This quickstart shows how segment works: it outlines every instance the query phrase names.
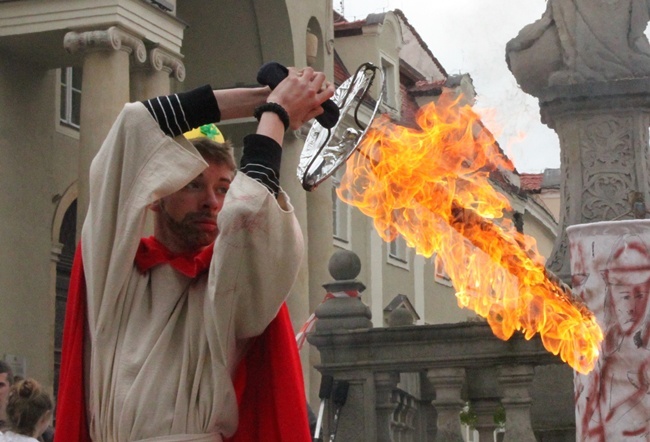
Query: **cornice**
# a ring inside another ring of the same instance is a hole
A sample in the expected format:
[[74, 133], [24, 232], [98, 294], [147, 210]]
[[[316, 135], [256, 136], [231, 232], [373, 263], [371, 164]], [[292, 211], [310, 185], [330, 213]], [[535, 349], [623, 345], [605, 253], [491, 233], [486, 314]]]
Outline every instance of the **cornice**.
[[38, 0], [25, 0], [17, 2], [0, 3], [0, 37], [39, 33], [61, 30], [75, 30], [79, 32], [101, 28], [106, 28], [117, 25], [121, 28], [138, 36], [144, 40], [153, 42], [173, 53], [179, 53], [182, 46], [183, 32], [187, 25], [175, 17], [139, 0], [49, 0], [45, 2]]

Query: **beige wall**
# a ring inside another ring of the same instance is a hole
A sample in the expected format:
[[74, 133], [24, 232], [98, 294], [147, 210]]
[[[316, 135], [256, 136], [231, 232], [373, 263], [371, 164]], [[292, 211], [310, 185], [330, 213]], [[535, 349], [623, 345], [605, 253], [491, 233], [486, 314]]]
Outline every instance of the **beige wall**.
[[552, 251], [555, 238], [555, 234], [545, 225], [539, 222], [539, 219], [531, 215], [528, 211], [524, 217], [524, 233], [536, 239], [537, 243], [537, 247], [539, 254], [548, 259]]
[[0, 107], [3, 111], [0, 121], [0, 186], [3, 190], [0, 197], [0, 211], [2, 218], [0, 225], [0, 239], [3, 251], [0, 255], [0, 321], [2, 332], [0, 336], [0, 355], [9, 354], [25, 358], [27, 373], [48, 385], [52, 383], [54, 310], [53, 262], [51, 228], [57, 199], [76, 177], [76, 141], [57, 132], [57, 109], [55, 105], [56, 80], [54, 71], [2, 57], [0, 63], [3, 67], [0, 73]]
[[553, 216], [555, 220], [559, 222], [560, 213], [561, 207], [561, 199], [559, 189], [554, 189], [546, 191], [544, 189], [539, 196], [543, 203], [549, 210]]

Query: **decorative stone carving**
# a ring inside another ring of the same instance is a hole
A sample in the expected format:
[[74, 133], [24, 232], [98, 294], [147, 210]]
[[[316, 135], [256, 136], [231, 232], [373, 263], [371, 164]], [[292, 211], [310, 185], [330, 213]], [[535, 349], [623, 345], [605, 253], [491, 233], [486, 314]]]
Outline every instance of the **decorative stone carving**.
[[570, 91], [564, 87], [551, 88], [546, 91], [556, 91], [547, 102], [540, 98], [542, 119], [557, 131], [560, 139], [562, 168], [560, 227], [554, 250], [547, 264], [548, 268], [566, 282], [570, 284], [570, 276], [566, 230], [570, 225], [610, 220], [634, 218], [633, 205], [630, 195], [636, 194], [646, 201], [650, 200], [648, 149], [648, 110], [650, 106], [650, 94], [644, 92], [650, 84], [648, 78], [592, 84], [589, 88], [575, 85]]
[[506, 59], [510, 69], [525, 92], [537, 96], [542, 89], [549, 86], [645, 77], [650, 76], [650, 46], [644, 32], [650, 17], [649, 6], [646, 0], [549, 0], [546, 10], [540, 19], [522, 29], [516, 38], [507, 43], [506, 50]]
[[628, 211], [630, 205], [626, 202], [629, 192], [636, 189], [633, 173], [634, 172], [635, 156], [632, 144], [631, 125], [625, 119], [608, 116], [601, 116], [592, 119], [586, 123], [582, 130], [581, 143], [583, 180], [584, 184], [582, 214], [582, 218], [587, 221], [595, 221], [605, 219], [613, 219]]
[[67, 33], [64, 38], [64, 47], [69, 53], [74, 54], [81, 52], [97, 50], [121, 50], [133, 55], [137, 62], [144, 63], [147, 57], [145, 45], [142, 40], [115, 26], [105, 30], [101, 30], [82, 32], [81, 33], [73, 31]]
[[151, 66], [158, 71], [163, 71], [173, 75], [175, 79], [181, 82], [184, 81], [186, 73], [184, 64], [179, 57], [177, 57], [166, 51], [160, 48], [153, 48], [149, 53], [149, 58]]

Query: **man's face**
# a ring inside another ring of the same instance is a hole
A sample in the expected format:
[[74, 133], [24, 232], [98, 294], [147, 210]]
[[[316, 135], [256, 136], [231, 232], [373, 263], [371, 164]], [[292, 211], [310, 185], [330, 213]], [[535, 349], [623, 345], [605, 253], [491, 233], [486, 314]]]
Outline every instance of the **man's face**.
[[217, 164], [209, 163], [209, 167], [182, 189], [158, 201], [153, 208], [157, 215], [155, 237], [173, 252], [193, 252], [214, 242], [218, 234], [216, 219], [223, 206], [226, 194], [234, 177], [234, 172], [225, 164]]
[[611, 285], [610, 288], [618, 322], [625, 333], [629, 332], [635, 329], [641, 322], [644, 319], [650, 290], [650, 283], [646, 282], [638, 284], [621, 284]]
[[0, 420], [6, 420], [6, 409], [8, 396], [9, 394], [10, 386], [7, 373], [0, 373]]

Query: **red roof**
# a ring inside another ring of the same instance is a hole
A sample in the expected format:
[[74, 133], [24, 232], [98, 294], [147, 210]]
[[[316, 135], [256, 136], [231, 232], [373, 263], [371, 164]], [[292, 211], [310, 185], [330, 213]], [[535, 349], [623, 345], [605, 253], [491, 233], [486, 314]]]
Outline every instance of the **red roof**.
[[413, 86], [409, 88], [409, 92], [419, 96], [420, 95], [430, 95], [426, 93], [431, 93], [434, 95], [438, 95], [441, 93], [441, 89], [445, 84], [445, 80], [440, 80], [431, 82], [427, 81], [419, 81]]
[[523, 190], [534, 191], [541, 191], [544, 175], [543, 173], [538, 173], [534, 174], [530, 173], [520, 173], [520, 180], [521, 184], [520, 186]]
[[334, 25], [335, 30], [340, 30], [361, 29], [366, 23], [366, 19], [361, 19], [363, 20], [352, 21], [354, 22], [343, 21], [335, 22]]
[[334, 53], [334, 79], [337, 86], [341, 85], [344, 81], [348, 79], [351, 75], [349, 71], [343, 62], [335, 48]]

